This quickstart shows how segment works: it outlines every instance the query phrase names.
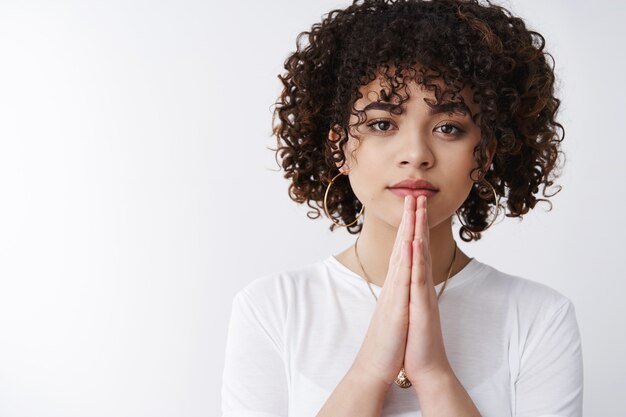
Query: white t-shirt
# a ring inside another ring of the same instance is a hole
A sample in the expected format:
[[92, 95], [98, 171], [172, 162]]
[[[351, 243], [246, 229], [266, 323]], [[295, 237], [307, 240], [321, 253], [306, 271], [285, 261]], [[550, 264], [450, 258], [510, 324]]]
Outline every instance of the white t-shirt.
[[[298, 269], [264, 276], [251, 282], [234, 297], [227, 341], [222, 390], [223, 417], [314, 417], [350, 368], [364, 339], [376, 302], [365, 281], [332, 256]], [[446, 352], [452, 368], [483, 417], [578, 417], [582, 416], [583, 370], [581, 342], [574, 306], [568, 298], [546, 285], [501, 272], [473, 258], [462, 270], [450, 278], [439, 301], [440, 316]], [[404, 389], [392, 384], [383, 407], [382, 416], [421, 416], [420, 407], [413, 389]], [[382, 287], [373, 285], [374, 292], [379, 295]]]

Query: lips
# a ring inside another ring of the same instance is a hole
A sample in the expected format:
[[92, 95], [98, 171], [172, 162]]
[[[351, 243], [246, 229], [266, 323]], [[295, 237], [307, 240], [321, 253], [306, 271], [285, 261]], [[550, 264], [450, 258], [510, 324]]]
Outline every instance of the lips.
[[425, 180], [411, 179], [406, 179], [388, 188], [390, 191], [395, 194], [402, 197], [409, 195], [416, 197], [423, 195], [427, 197], [432, 197], [438, 192], [438, 188], [432, 184]]
[[438, 188], [433, 185], [425, 180], [410, 179], [406, 179], [388, 188], [395, 189], [400, 189], [421, 190], [425, 190], [438, 191]]

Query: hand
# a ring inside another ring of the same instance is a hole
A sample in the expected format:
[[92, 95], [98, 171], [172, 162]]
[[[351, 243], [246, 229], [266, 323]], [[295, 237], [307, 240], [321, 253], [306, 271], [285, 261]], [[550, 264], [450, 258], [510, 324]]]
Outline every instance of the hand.
[[415, 231], [412, 247], [409, 312], [409, 321], [407, 341], [404, 359], [405, 373], [415, 386], [429, 380], [431, 376], [452, 371], [446, 353], [442, 334], [437, 295], [434, 286], [432, 275], [432, 267], [430, 251], [430, 241], [427, 211], [427, 200], [425, 196], [419, 196], [417, 200]]
[[[404, 209], [401, 223], [398, 230], [390, 259], [387, 275], [384, 283], [364, 341], [358, 353], [353, 366], [371, 378], [389, 385], [395, 380], [403, 365], [410, 321], [409, 302], [411, 287], [412, 264], [411, 257], [411, 243], [414, 239], [416, 214], [416, 199], [412, 196], [406, 196], [404, 202]], [[412, 344], [412, 364], [416, 365], [414, 369], [419, 370], [424, 359], [422, 355], [417, 365], [413, 358], [416, 347]], [[414, 326], [418, 331], [420, 325], [417, 319]], [[413, 331], [413, 338], [422, 336]]]

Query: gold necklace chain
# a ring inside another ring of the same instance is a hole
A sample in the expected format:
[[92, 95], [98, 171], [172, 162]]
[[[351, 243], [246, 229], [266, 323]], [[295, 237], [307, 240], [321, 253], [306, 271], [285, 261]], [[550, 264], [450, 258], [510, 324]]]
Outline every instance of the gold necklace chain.
[[[403, 366], [400, 371], [394, 382], [402, 388], [408, 388], [413, 385], [406, 375], [405, 371]], [[357, 251], [357, 245], [360, 235], [355, 242], [355, 254], [360, 267], [362, 271], [369, 288], [376, 301], [378, 301], [378, 298], [374, 292], [371, 283], [371, 281], [364, 269]], [[456, 259], [457, 247], [456, 241], [454, 241], [455, 245], [453, 256], [448, 272], [447, 277], [437, 297], [439, 299], [444, 290], [448, 280], [450, 277], [455, 260]]]
[[[360, 236], [356, 238], [354, 249], [355, 247], [355, 254], [361, 270], [368, 285], [369, 290], [377, 302], [378, 298], [373, 290], [371, 285], [371, 281], [363, 266], [357, 251], [357, 247], [358, 241]], [[457, 246], [456, 241], [453, 240], [455, 244], [455, 246], [452, 260], [449, 267], [447, 276], [441, 289], [436, 297], [439, 299], [443, 292], [450, 277], [456, 257], [457, 250]]]

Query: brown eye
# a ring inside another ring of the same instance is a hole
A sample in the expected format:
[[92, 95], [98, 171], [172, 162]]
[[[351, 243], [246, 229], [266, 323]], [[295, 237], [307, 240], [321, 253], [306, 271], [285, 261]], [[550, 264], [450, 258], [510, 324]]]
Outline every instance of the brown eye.
[[447, 123], [437, 127], [435, 130], [438, 130], [445, 135], [451, 135], [456, 136], [460, 135], [464, 133], [464, 130], [457, 126], [453, 124], [451, 124]]
[[[381, 120], [377, 120], [379, 121], [374, 121], [366, 125], [376, 131], [385, 132], [389, 131], [392, 125], [389, 121]], [[373, 126], [378, 126], [378, 128], [373, 128]]]

